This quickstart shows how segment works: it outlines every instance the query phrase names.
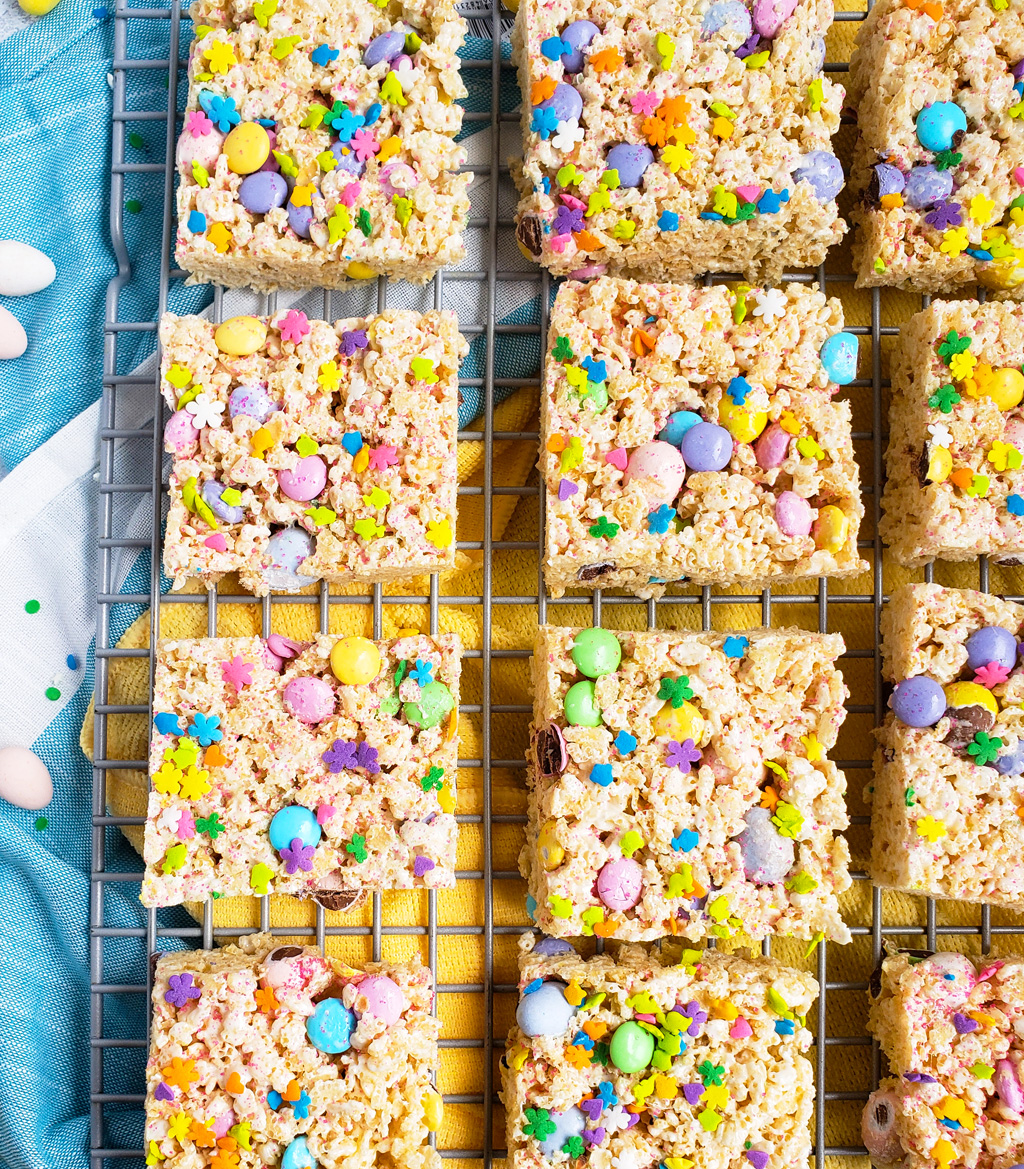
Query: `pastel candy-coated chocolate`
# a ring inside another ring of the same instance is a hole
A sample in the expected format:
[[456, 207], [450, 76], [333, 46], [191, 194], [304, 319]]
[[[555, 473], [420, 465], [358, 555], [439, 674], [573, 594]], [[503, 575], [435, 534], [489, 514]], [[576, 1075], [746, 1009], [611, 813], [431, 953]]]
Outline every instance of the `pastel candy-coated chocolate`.
[[745, 5], [739, 0], [719, 0], [709, 7], [702, 19], [701, 29], [702, 39], [706, 39], [724, 29], [728, 29], [738, 46], [750, 37], [752, 30], [751, 16]]
[[571, 1137], [580, 1137], [586, 1126], [586, 1117], [578, 1106], [573, 1105], [563, 1112], [550, 1111], [548, 1119], [555, 1124], [555, 1130], [540, 1142], [540, 1151], [546, 1157], [554, 1157], [561, 1152], [563, 1146]]
[[199, 430], [195, 427], [193, 416], [183, 409], [172, 414], [165, 425], [164, 434], [164, 443], [165, 449], [179, 455], [189, 454], [195, 447], [199, 440]]
[[287, 205], [287, 214], [289, 226], [299, 238], [306, 239], [310, 238], [310, 226], [313, 220], [313, 210], [311, 206], [297, 206], [290, 201]]
[[363, 62], [369, 69], [383, 61], [391, 62], [404, 52], [406, 35], [404, 31], [397, 29], [392, 29], [373, 38], [363, 53]]
[[262, 171], [280, 173], [280, 165], [275, 157], [273, 152], [276, 147], [277, 139], [277, 135], [274, 130], [267, 128], [270, 149], [270, 153], [267, 160], [260, 169]]
[[330, 149], [338, 163], [337, 170], [357, 177], [361, 177], [366, 167], [366, 163], [359, 160], [354, 151], [348, 144], [343, 143], [339, 140], [333, 143]]
[[918, 113], [915, 123], [918, 141], [925, 149], [938, 152], [952, 148], [954, 135], [967, 129], [967, 119], [963, 110], [953, 102], [936, 102], [928, 105]]
[[692, 411], [684, 410], [674, 412], [670, 415], [665, 426], [658, 436], [659, 440], [670, 443], [674, 446], [679, 447], [686, 432], [693, 427], [699, 424], [702, 420], [700, 415]]
[[781, 883], [792, 868], [795, 860], [795, 848], [792, 840], [779, 834], [771, 822], [771, 813], [768, 808], [754, 807], [749, 809], [744, 818], [746, 827], [736, 840], [740, 847], [744, 872], [747, 879], [759, 885]]
[[264, 214], [283, 205], [288, 195], [287, 183], [282, 175], [268, 170], [259, 170], [255, 173], [249, 174], [240, 184], [238, 196], [244, 208], [252, 214]]
[[389, 1027], [398, 1022], [407, 1006], [405, 995], [395, 981], [386, 975], [369, 975], [357, 985], [356, 1007], [357, 1015], [365, 1013], [380, 1019]]
[[431, 681], [421, 688], [417, 701], [403, 703], [403, 714], [409, 723], [422, 729], [430, 729], [440, 724], [454, 707], [454, 699], [448, 687], [440, 681]]
[[948, 708], [963, 708], [973, 706], [980, 706], [994, 716], [998, 713], [998, 704], [995, 698], [987, 688], [977, 683], [964, 681], [949, 684], [944, 689], [945, 700]]
[[619, 1025], [611, 1039], [610, 1056], [613, 1063], [620, 1071], [629, 1074], [640, 1071], [648, 1066], [654, 1053], [655, 1041], [653, 1035], [639, 1026], [636, 1022], [630, 1020]]
[[298, 1136], [292, 1140], [283, 1153], [281, 1164], [281, 1169], [317, 1169], [318, 1163], [308, 1148], [306, 1136]]
[[733, 438], [725, 428], [712, 423], [702, 422], [687, 431], [682, 440], [680, 450], [686, 465], [691, 472], [720, 471], [729, 465], [733, 450]]
[[1003, 775], [1013, 776], [1024, 774], [1024, 737], [1013, 746], [1004, 750], [997, 758], [994, 765], [997, 772]]
[[253, 316], [237, 316], [224, 322], [215, 330], [214, 339], [220, 351], [233, 356], [249, 356], [266, 344], [267, 328], [264, 322]]
[[266, 552], [268, 566], [264, 570], [264, 579], [272, 590], [291, 591], [310, 585], [318, 578], [299, 574], [297, 570], [300, 564], [312, 554], [314, 547], [314, 540], [311, 534], [300, 528], [293, 526], [274, 533], [269, 539]]
[[993, 1079], [993, 1085], [998, 1096], [1006, 1106], [1015, 1112], [1020, 1113], [1024, 1112], [1024, 1090], [1019, 1079], [1017, 1067], [1011, 1060], [1004, 1058], [996, 1061]]
[[372, 681], [381, 669], [381, 654], [372, 640], [355, 635], [342, 638], [332, 648], [330, 658], [332, 671], [341, 683], [348, 685], [364, 685]]
[[785, 460], [792, 437], [779, 423], [771, 423], [762, 433], [755, 442], [754, 447], [755, 458], [759, 466], [764, 469], [772, 469], [781, 465]]
[[787, 490], [779, 494], [775, 506], [775, 518], [780, 531], [789, 536], [805, 536], [810, 533], [813, 522], [812, 510], [808, 502], [794, 492]]
[[1006, 367], [994, 371], [987, 383], [983, 393], [990, 398], [1000, 410], [1007, 411], [1019, 405], [1024, 396], [1024, 374], [1018, 369], [1011, 367]]
[[825, 370], [831, 380], [840, 385], [848, 385], [855, 379], [857, 371], [858, 349], [857, 339], [850, 333], [840, 332], [829, 337], [822, 346], [819, 356]]
[[280, 809], [272, 818], [269, 827], [269, 836], [272, 847], [278, 851], [289, 847], [294, 839], [300, 839], [305, 846], [311, 845], [316, 846], [320, 841], [322, 834], [322, 828], [311, 810], [300, 805], [292, 805]]
[[7, 309], [0, 307], [0, 359], [11, 359], [19, 357], [26, 351], [28, 342], [26, 332], [20, 321]]
[[324, 489], [327, 479], [327, 465], [319, 455], [310, 455], [299, 459], [293, 469], [282, 469], [277, 472], [278, 485], [283, 494], [294, 501], [307, 502], [317, 497]]
[[994, 663], [1012, 669], [1016, 663], [1018, 651], [1017, 640], [1009, 630], [1000, 626], [984, 626], [970, 635], [965, 643], [968, 665], [975, 670], [989, 663]]
[[791, 175], [795, 183], [805, 180], [810, 184], [816, 198], [822, 203], [828, 202], [836, 198], [845, 182], [841, 164], [835, 155], [827, 151], [811, 151], [803, 156]]
[[287, 710], [302, 722], [311, 725], [321, 722], [334, 713], [336, 705], [335, 693], [329, 684], [320, 678], [312, 677], [299, 677], [289, 682], [283, 693], [283, 702]]
[[877, 183], [879, 197], [883, 196], [902, 193], [905, 186], [905, 177], [898, 167], [888, 163], [879, 163], [874, 166], [874, 175]]
[[546, 956], [553, 956], [561, 954], [572, 953], [573, 948], [566, 940], [542, 936], [535, 942], [532, 952]]
[[684, 483], [686, 472], [686, 463], [679, 449], [670, 443], [656, 440], [641, 445], [634, 450], [629, 457], [623, 477], [624, 487], [634, 482], [638, 486], [650, 510], [672, 503], [678, 495]]
[[234, 173], [247, 175], [259, 170], [269, 157], [270, 147], [269, 137], [265, 128], [257, 122], [241, 122], [232, 128], [224, 141], [223, 152], [227, 156], [228, 168]]
[[585, 58], [582, 52], [601, 31], [597, 25], [587, 20], [573, 21], [562, 31], [561, 36], [564, 41], [572, 47], [573, 51], [567, 54], [563, 53], [561, 59], [565, 72], [571, 74], [579, 73], [584, 68]]
[[576, 1013], [577, 1008], [568, 1003], [564, 996], [565, 984], [557, 980], [546, 981], [537, 990], [522, 996], [516, 1010], [516, 1022], [527, 1037], [562, 1035], [566, 1031]]
[[734, 403], [727, 398], [723, 398], [718, 405], [718, 422], [726, 428], [737, 443], [753, 443], [764, 430], [767, 423], [767, 415], [764, 411], [753, 410], [746, 406]]
[[896, 1126], [897, 1098], [893, 1090], [877, 1090], [870, 1096], [862, 1114], [861, 1125], [862, 1140], [873, 1162], [878, 1165], [885, 1166], [900, 1164], [905, 1156]]
[[284, 637], [278, 634], [271, 634], [266, 640], [263, 653], [264, 661], [268, 668], [280, 673], [286, 660], [290, 660], [298, 655], [303, 649], [302, 643]]
[[654, 160], [653, 152], [645, 145], [638, 145], [619, 143], [609, 151], [606, 161], [606, 168], [617, 170], [621, 188], [634, 188], [639, 187], [645, 173]]
[[849, 520], [837, 505], [828, 504], [820, 509], [812, 529], [816, 548], [826, 551], [834, 555], [841, 551], [845, 544], [849, 533]]
[[755, 0], [752, 13], [754, 27], [761, 36], [770, 40], [776, 36], [785, 22], [795, 11], [798, 0]]
[[687, 738], [693, 739], [694, 743], [699, 744], [704, 731], [704, 720], [697, 707], [691, 701], [683, 701], [679, 707], [673, 707], [671, 701], [667, 701], [654, 717], [653, 726], [656, 736], [666, 736], [683, 743]]
[[913, 210], [924, 210], [944, 201], [952, 194], [953, 188], [952, 170], [939, 170], [932, 164], [915, 165], [906, 177], [903, 194], [905, 204]]
[[314, 1012], [308, 1019], [306, 1025], [307, 1036], [316, 1049], [327, 1054], [337, 1054], [347, 1051], [351, 1045], [351, 1035], [355, 1028], [355, 1014], [337, 998], [327, 998], [318, 1003]]
[[261, 424], [277, 406], [264, 383], [248, 383], [237, 386], [230, 394], [228, 404], [228, 413], [230, 418], [241, 416], [251, 417]]
[[621, 645], [613, 632], [602, 628], [590, 628], [583, 630], [575, 637], [570, 655], [578, 670], [589, 678], [598, 678], [616, 671], [621, 661]]
[[[929, 970], [941, 977], [949, 984], [951, 996], [963, 1003], [977, 981], [977, 974], [972, 962], [966, 956], [954, 951], [941, 951], [933, 954], [924, 960]], [[944, 976], [953, 974], [953, 979], [947, 980]]]
[[561, 82], [556, 87], [551, 97], [540, 103], [540, 108], [554, 110], [559, 121], [566, 121], [579, 118], [582, 113], [584, 104], [581, 96], [575, 88], [567, 83]]
[[33, 294], [49, 286], [56, 277], [56, 270], [51, 258], [38, 249], [16, 240], [0, 240], [0, 295], [21, 296]]
[[939, 683], [924, 674], [905, 679], [896, 684], [889, 701], [889, 706], [897, 718], [906, 725], [916, 727], [927, 727], [935, 725], [942, 717], [946, 708], [946, 697]]
[[607, 862], [600, 871], [597, 878], [596, 887], [598, 896], [604, 905], [612, 911], [623, 911], [633, 907], [640, 899], [643, 888], [643, 871], [639, 863], [631, 858], [622, 857]]
[[41, 759], [28, 749], [20, 746], [10, 746], [0, 750], [0, 798], [20, 808], [28, 810], [39, 810], [49, 804], [53, 796], [53, 785], [48, 769]]
[[602, 715], [596, 699], [594, 682], [589, 680], [576, 683], [567, 691], [564, 701], [564, 711], [567, 722], [573, 726], [588, 726], [595, 727], [602, 724]]
[[175, 154], [176, 164], [182, 176], [191, 177], [193, 163], [197, 163], [209, 172], [213, 172], [225, 141], [225, 135], [215, 128], [206, 134], [193, 137], [188, 130], [184, 131], [177, 141]]
[[229, 523], [240, 523], [245, 517], [245, 509], [237, 505], [230, 505], [222, 502], [222, 495], [226, 489], [225, 485], [213, 480], [207, 480], [200, 491], [203, 498], [217, 517]]

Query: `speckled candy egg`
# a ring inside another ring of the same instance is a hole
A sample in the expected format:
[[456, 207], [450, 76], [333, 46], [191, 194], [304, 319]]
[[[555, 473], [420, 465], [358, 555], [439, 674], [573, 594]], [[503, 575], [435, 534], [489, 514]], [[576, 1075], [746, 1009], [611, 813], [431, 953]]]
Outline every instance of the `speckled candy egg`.
[[755, 442], [754, 449], [755, 458], [759, 466], [764, 469], [771, 469], [781, 466], [785, 459], [793, 437], [778, 423], [771, 423], [762, 433]]
[[906, 177], [903, 194], [905, 204], [910, 208], [916, 210], [925, 210], [949, 198], [953, 190], [952, 170], [940, 170], [931, 164], [915, 165]]
[[355, 179], [361, 177], [365, 170], [367, 164], [359, 160], [351, 146], [336, 140], [331, 147], [331, 151], [337, 161], [337, 171], [352, 175]]
[[905, 1157], [896, 1123], [898, 1101], [894, 1091], [887, 1089], [875, 1091], [871, 1094], [862, 1114], [861, 1123], [862, 1140], [873, 1163], [880, 1166], [896, 1165], [902, 1163]]
[[878, 163], [873, 168], [873, 183], [877, 190], [877, 197], [881, 197], [894, 194], [901, 194], [905, 186], [905, 177], [898, 167], [888, 163]]
[[597, 678], [613, 673], [618, 669], [622, 655], [621, 644], [614, 633], [606, 629], [594, 627], [582, 630], [574, 639], [570, 655], [577, 668], [588, 678]]
[[392, 29], [373, 38], [363, 53], [363, 62], [369, 69], [383, 61], [391, 62], [404, 52], [406, 35], [402, 29]]
[[265, 214], [275, 208], [283, 206], [288, 194], [287, 182], [281, 174], [267, 170], [261, 170], [249, 175], [241, 182], [238, 192], [239, 199], [246, 210], [254, 214]]
[[628, 1020], [617, 1027], [610, 1044], [610, 1057], [616, 1068], [627, 1074], [632, 1074], [643, 1070], [649, 1065], [653, 1056], [655, 1043], [654, 1037], [633, 1020]]
[[737, 46], [747, 40], [751, 35], [753, 29], [751, 17], [746, 5], [739, 0], [720, 0], [709, 7], [702, 18], [701, 29], [702, 39], [707, 39], [724, 29], [731, 42], [734, 41]]
[[290, 201], [287, 205], [287, 214], [289, 226], [298, 237], [304, 239], [310, 239], [310, 226], [313, 220], [313, 210], [311, 206], [297, 206]]
[[303, 643], [272, 633], [266, 640], [263, 654], [265, 662], [269, 668], [279, 673], [283, 670], [284, 661], [291, 660], [304, 650]]
[[546, 956], [553, 956], [563, 954], [569, 954], [573, 953], [573, 948], [566, 940], [542, 936], [534, 944], [531, 952]]
[[687, 467], [693, 472], [710, 472], [722, 470], [728, 466], [732, 456], [733, 446], [733, 438], [724, 427], [712, 423], [702, 422], [687, 431], [684, 435], [679, 449]]
[[789, 537], [806, 536], [811, 532], [813, 521], [813, 513], [809, 502], [794, 492], [788, 490], [780, 493], [775, 504], [775, 520], [781, 532]]
[[277, 472], [278, 485], [283, 494], [294, 501], [307, 502], [316, 498], [324, 489], [327, 479], [327, 465], [319, 455], [310, 455], [299, 459], [294, 469], [283, 469]]
[[829, 337], [822, 346], [819, 355], [823, 367], [831, 380], [839, 385], [848, 385], [855, 379], [857, 371], [858, 353], [858, 343], [856, 337], [846, 332], [839, 332]]
[[953, 746], [965, 746], [972, 741], [976, 733], [990, 731], [994, 725], [998, 709], [996, 699], [986, 687], [972, 682], [958, 682], [945, 686], [946, 713], [952, 723], [944, 742]]
[[182, 175], [191, 178], [193, 164], [197, 163], [209, 172], [214, 170], [226, 136], [213, 128], [208, 134], [194, 137], [187, 129], [178, 139], [175, 152], [176, 164]]
[[249, 383], [240, 385], [231, 392], [228, 403], [229, 417], [248, 416], [262, 424], [277, 406], [270, 394], [265, 383]]
[[609, 151], [606, 161], [606, 169], [617, 171], [621, 188], [634, 188], [639, 187], [646, 171], [655, 159], [652, 151], [645, 145], [635, 145], [620, 142]]
[[270, 140], [266, 129], [257, 122], [240, 122], [231, 129], [224, 141], [223, 152], [227, 158], [228, 167], [233, 173], [247, 175], [259, 170], [268, 159], [270, 151]]
[[286, 1147], [282, 1156], [280, 1169], [317, 1169], [318, 1164], [308, 1147], [307, 1138], [303, 1136], [297, 1136]]
[[585, 62], [583, 51], [601, 31], [595, 23], [585, 20], [571, 22], [561, 33], [562, 40], [571, 46], [573, 51], [567, 54], [563, 53], [560, 59], [567, 74], [574, 74], [583, 70]]
[[213, 480], [209, 480], [203, 484], [201, 495], [216, 516], [228, 523], [239, 523], [244, 520], [246, 513], [245, 508], [240, 506], [227, 504], [222, 501], [223, 494], [228, 489], [225, 485]]
[[932, 954], [923, 961], [926, 968], [942, 978], [943, 983], [949, 984], [946, 989], [949, 996], [960, 1001], [965, 1001], [977, 982], [977, 973], [973, 964], [966, 956], [954, 951], [941, 951]]
[[567, 83], [562, 82], [557, 84], [552, 96], [540, 103], [540, 109], [553, 109], [559, 122], [578, 119], [582, 113], [584, 104], [581, 96], [575, 88]]
[[355, 1002], [355, 1010], [358, 1017], [364, 1014], [381, 1019], [388, 1027], [398, 1022], [408, 1005], [405, 995], [396, 982], [386, 975], [369, 975], [358, 984]]
[[823, 204], [836, 198], [845, 182], [841, 164], [835, 155], [827, 151], [812, 151], [802, 156], [801, 160], [792, 173], [794, 183], [806, 180], [810, 185], [816, 198]]
[[355, 1015], [337, 998], [327, 998], [318, 1003], [314, 1012], [308, 1019], [306, 1025], [307, 1036], [316, 1049], [327, 1054], [341, 1054], [351, 1047], [351, 1036], [355, 1028]]
[[621, 857], [606, 863], [599, 872], [596, 884], [596, 891], [603, 904], [612, 911], [623, 911], [632, 908], [640, 899], [643, 888], [643, 871], [639, 863], [631, 858]]
[[752, 12], [754, 29], [766, 39], [773, 39], [794, 12], [797, 5], [797, 0], [755, 0]]
[[963, 110], [953, 102], [934, 102], [920, 111], [915, 120], [917, 139], [925, 149], [936, 152], [952, 149], [955, 135], [967, 131], [967, 119]]
[[521, 1030], [529, 1037], [562, 1035], [567, 1029], [578, 1010], [565, 999], [566, 984], [556, 980], [545, 981], [537, 990], [522, 996], [516, 1011], [516, 1021]]
[[313, 725], [321, 722], [333, 714], [336, 706], [336, 696], [330, 685], [322, 679], [315, 677], [302, 677], [291, 680], [284, 689], [282, 700], [287, 710], [302, 722]]
[[925, 675], [920, 675], [905, 679], [896, 684], [889, 700], [889, 706], [899, 721], [911, 727], [932, 727], [942, 718], [946, 708], [946, 699], [941, 686], [933, 679]]
[[193, 416], [186, 410], [182, 409], [175, 412], [167, 421], [164, 431], [164, 443], [165, 449], [179, 456], [188, 455], [194, 450], [199, 441], [199, 430], [195, 427]]
[[586, 1126], [586, 1117], [579, 1107], [574, 1105], [563, 1112], [549, 1111], [548, 1118], [555, 1126], [555, 1130], [540, 1141], [540, 1150], [545, 1157], [552, 1158], [559, 1154], [567, 1141], [572, 1138], [581, 1136]]
[[1024, 738], [1020, 738], [1011, 746], [1005, 746], [995, 761], [994, 766], [996, 771], [1002, 775], [1013, 776], [1024, 774]]
[[1012, 669], [1017, 662], [1018, 646], [1015, 636], [1006, 628], [999, 626], [985, 626], [972, 633], [965, 643], [968, 665], [975, 670], [991, 662]]
[[629, 457], [623, 479], [623, 485], [636, 484], [644, 497], [649, 510], [654, 510], [663, 505], [671, 505], [682, 488], [686, 473], [686, 464], [679, 450], [671, 442], [653, 441], [638, 446]]
[[318, 577], [298, 574], [298, 566], [314, 552], [315, 542], [311, 534], [298, 527], [287, 527], [273, 534], [268, 541], [266, 552], [268, 564], [263, 573], [264, 579], [271, 589], [277, 591], [293, 591], [312, 584]]
[[679, 447], [686, 432], [694, 426], [698, 425], [702, 420], [700, 415], [690, 410], [674, 411], [669, 417], [665, 426], [657, 436], [659, 440], [670, 443], [674, 446]]
[[736, 840], [740, 847], [744, 872], [747, 879], [759, 885], [781, 883], [792, 868], [795, 861], [795, 849], [793, 839], [780, 835], [771, 821], [771, 813], [768, 808], [755, 807], [748, 810], [744, 818], [746, 827]]
[[999, 1098], [1009, 1109], [1018, 1114], [1024, 1113], [1024, 1092], [1019, 1075], [1019, 1066], [1009, 1059], [1004, 1058], [996, 1061], [993, 1079], [993, 1086]]

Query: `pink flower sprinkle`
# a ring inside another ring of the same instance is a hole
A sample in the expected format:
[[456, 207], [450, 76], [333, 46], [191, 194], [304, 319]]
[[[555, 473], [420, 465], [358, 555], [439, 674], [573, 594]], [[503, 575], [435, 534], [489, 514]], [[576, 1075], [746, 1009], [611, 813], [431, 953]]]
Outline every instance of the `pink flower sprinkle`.
[[638, 91], [631, 99], [631, 107], [633, 113], [645, 116], [652, 116], [660, 103], [659, 98], [654, 92]]
[[343, 189], [339, 197], [341, 202], [347, 207], [351, 208], [358, 198], [361, 190], [361, 184], [357, 182], [347, 184]]
[[382, 470], [398, 463], [397, 447], [390, 445], [384, 444], [371, 451], [369, 457], [368, 469]]
[[1009, 673], [1009, 667], [995, 662], [991, 662], [975, 669], [975, 681], [989, 689], [1007, 680]]
[[289, 341], [297, 344], [311, 331], [306, 314], [302, 311], [293, 309], [288, 311], [279, 324], [279, 329], [282, 340]]
[[232, 686], [236, 691], [240, 691], [245, 686], [251, 684], [253, 668], [252, 664], [245, 661], [241, 656], [237, 655], [227, 662], [222, 662], [220, 668], [224, 681]]
[[183, 809], [180, 815], [177, 828], [177, 835], [180, 840], [191, 840], [195, 835], [195, 825], [193, 817], [191, 813], [188, 809]]
[[572, 209], [581, 211], [585, 210], [587, 204], [583, 201], [574, 196], [561, 192], [560, 196], [566, 206]]
[[359, 161], [367, 161], [380, 151], [380, 145], [375, 135], [370, 131], [359, 129], [352, 135], [351, 144]]
[[194, 138], [207, 135], [213, 130], [213, 123], [202, 110], [190, 111], [187, 116], [186, 129]]
[[571, 237], [569, 234], [551, 236], [549, 241], [552, 250], [558, 253], [563, 253], [567, 244]]

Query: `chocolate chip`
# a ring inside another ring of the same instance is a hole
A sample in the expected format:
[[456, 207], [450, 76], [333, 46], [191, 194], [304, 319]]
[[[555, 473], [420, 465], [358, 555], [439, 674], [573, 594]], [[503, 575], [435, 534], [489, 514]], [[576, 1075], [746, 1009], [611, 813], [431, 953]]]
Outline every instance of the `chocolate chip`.
[[920, 486], [925, 488], [928, 484], [928, 471], [930, 460], [928, 449], [926, 445], [922, 450], [917, 467], [917, 474]]
[[365, 893], [360, 890], [316, 890], [313, 895], [314, 900], [324, 908], [333, 911], [345, 911], [357, 907], [365, 899]]
[[1016, 567], [1024, 565], [1024, 559], [1017, 557], [1006, 557], [1004, 558], [996, 558], [994, 562], [998, 565], [1004, 567]]
[[616, 570], [617, 566], [615, 562], [603, 562], [595, 564], [586, 565], [579, 569], [577, 576], [577, 580], [584, 582], [595, 580], [607, 574]]
[[888, 1104], [884, 1101], [878, 1101], [874, 1107], [873, 1113], [876, 1124], [880, 1127], [887, 1127], [891, 1119], [891, 1110]]
[[543, 249], [543, 233], [541, 219], [535, 215], [527, 215], [518, 222], [515, 231], [517, 240], [524, 246], [531, 256], [539, 257]]
[[537, 733], [535, 748], [537, 767], [541, 776], [549, 779], [557, 777], [565, 767], [565, 756], [559, 730], [554, 724], [549, 724]]
[[956, 130], [952, 136], [952, 151], [958, 151], [966, 135], [966, 131], [962, 130]]
[[873, 166], [871, 172], [871, 177], [864, 196], [864, 201], [870, 206], [874, 206], [878, 205], [880, 196], [880, 186], [877, 172]]
[[274, 949], [268, 956], [266, 961], [276, 961], [283, 960], [299, 956], [303, 953], [303, 948], [296, 946], [284, 946]]
[[995, 717], [991, 711], [980, 705], [957, 707], [947, 712], [950, 722], [950, 728], [943, 741], [954, 748], [964, 747], [972, 742], [977, 732], [987, 732], [992, 729], [995, 723]]

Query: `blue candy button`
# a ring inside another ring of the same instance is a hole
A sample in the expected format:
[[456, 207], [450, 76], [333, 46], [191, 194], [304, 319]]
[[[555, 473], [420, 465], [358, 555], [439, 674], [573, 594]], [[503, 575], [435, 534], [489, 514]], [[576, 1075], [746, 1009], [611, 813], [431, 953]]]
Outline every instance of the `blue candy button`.
[[313, 812], [303, 806], [287, 806], [277, 812], [270, 823], [269, 830], [270, 841], [273, 848], [278, 851], [290, 847], [293, 840], [297, 838], [306, 846], [319, 844], [322, 834], [322, 830]]
[[820, 350], [820, 360], [831, 380], [840, 385], [846, 385], [853, 381], [857, 372], [858, 344], [855, 337], [845, 332], [840, 332], [828, 338]]
[[324, 1053], [335, 1054], [347, 1051], [351, 1045], [351, 1036], [355, 1026], [355, 1016], [338, 998], [328, 998], [318, 1003], [315, 1012], [307, 1021], [306, 1028], [308, 1037], [313, 1046]]
[[967, 130], [967, 119], [963, 110], [953, 102], [937, 102], [926, 106], [916, 117], [916, 131], [919, 142], [928, 150], [938, 152], [952, 148], [954, 135], [958, 132]]
[[318, 1163], [308, 1149], [306, 1136], [299, 1136], [294, 1139], [285, 1150], [281, 1162], [281, 1169], [316, 1169]]

